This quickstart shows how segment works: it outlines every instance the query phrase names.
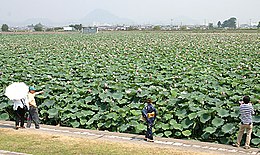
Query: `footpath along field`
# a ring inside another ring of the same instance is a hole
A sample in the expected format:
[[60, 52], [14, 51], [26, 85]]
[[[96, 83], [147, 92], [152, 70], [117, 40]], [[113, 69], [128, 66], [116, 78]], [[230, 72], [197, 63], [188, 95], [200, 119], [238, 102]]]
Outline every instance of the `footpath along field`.
[[44, 90], [45, 94], [37, 98], [39, 106], [41, 121], [46, 124], [92, 129], [106, 130], [119, 132], [143, 134], [146, 129], [145, 125], [139, 121], [141, 110], [144, 106], [143, 101], [146, 97], [150, 97], [156, 102], [155, 106], [160, 113], [155, 126], [155, 135], [158, 136], [191, 139], [229, 144], [235, 141], [239, 123], [239, 106], [238, 102], [245, 94], [250, 96], [256, 112], [254, 119], [254, 129], [252, 135], [252, 144], [259, 148], [260, 140], [260, 102], [260, 60], [260, 35], [256, 33], [221, 33], [215, 34], [200, 33], [128, 32], [122, 33], [102, 33], [95, 35], [67, 34], [7, 35], [0, 35], [0, 79], [0, 120], [13, 120], [12, 104], [4, 95], [5, 88], [14, 81], [24, 82], [28, 85], [35, 85], [37, 89]]

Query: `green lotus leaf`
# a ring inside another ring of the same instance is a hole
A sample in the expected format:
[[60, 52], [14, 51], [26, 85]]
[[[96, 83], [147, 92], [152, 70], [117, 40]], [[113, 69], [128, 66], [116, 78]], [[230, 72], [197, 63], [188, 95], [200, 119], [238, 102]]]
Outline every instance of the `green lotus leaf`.
[[253, 132], [254, 130], [253, 134], [258, 137], [260, 137], [260, 129], [254, 129]]
[[260, 144], [260, 138], [254, 138], [250, 141], [255, 145], [256, 145], [256, 146]]
[[170, 129], [182, 130], [183, 129], [182, 125], [177, 123], [175, 119], [174, 121], [173, 118], [170, 122]]
[[170, 125], [174, 126], [174, 125], [178, 124], [176, 120], [172, 119], [171, 121], [170, 119]]
[[58, 115], [58, 109], [52, 108], [53, 109], [49, 109], [48, 112], [50, 118], [52, 118]]
[[6, 113], [2, 113], [0, 116], [0, 120], [9, 120], [9, 115]]
[[168, 137], [173, 133], [170, 131], [165, 131], [164, 134], [167, 138]]
[[80, 126], [80, 123], [79, 122], [75, 120], [75, 121], [69, 123], [71, 124], [73, 128], [76, 128]]
[[117, 93], [113, 93], [112, 96], [113, 98], [117, 100], [121, 100], [123, 97], [123, 93], [119, 92], [115, 92]]
[[163, 117], [166, 119], [164, 120], [168, 120], [172, 119], [173, 115], [171, 114], [165, 114]]
[[80, 124], [83, 125], [85, 125], [86, 124], [88, 120], [84, 118], [81, 118], [80, 120]]
[[126, 130], [130, 127], [129, 126], [128, 124], [124, 124], [120, 126], [119, 129], [122, 133], [123, 132], [128, 131]]
[[217, 111], [219, 116], [221, 117], [225, 117], [229, 116], [229, 111], [224, 109], [218, 109]]
[[211, 115], [206, 113], [205, 113], [201, 115], [200, 118], [200, 122], [205, 123], [211, 119]]
[[89, 96], [84, 99], [85, 101], [85, 103], [89, 103], [94, 99], [90, 96]]
[[229, 138], [225, 137], [221, 137], [220, 140], [221, 143], [224, 144], [229, 144], [230, 141]]
[[83, 116], [91, 116], [95, 114], [95, 112], [89, 110], [85, 110], [81, 112], [85, 115]]
[[210, 133], [206, 132], [201, 135], [202, 139], [206, 140], [209, 139], [210, 135]]
[[260, 121], [260, 116], [258, 116], [254, 115], [253, 117], [252, 115], [252, 121], [255, 123], [259, 123]]
[[168, 130], [169, 128], [169, 124], [166, 124], [162, 123], [161, 126], [163, 130]]
[[110, 113], [105, 116], [107, 117], [105, 118], [112, 119], [116, 120], [118, 117], [117, 113], [113, 113], [115, 112], [111, 113]]
[[131, 120], [129, 123], [129, 125], [134, 127], [140, 124], [135, 120]]
[[222, 132], [227, 133], [232, 133], [232, 131], [236, 126], [233, 125], [235, 124], [229, 123], [222, 126]]
[[141, 114], [141, 110], [130, 110], [131, 113], [135, 116], [140, 116]]
[[216, 117], [212, 120], [212, 124], [217, 127], [222, 126], [224, 124], [224, 120], [221, 118]]
[[177, 92], [177, 91], [173, 89], [169, 92], [171, 92], [171, 96], [175, 98], [176, 98], [178, 93]]
[[55, 102], [54, 100], [45, 100], [43, 104], [41, 105], [44, 106], [51, 107], [52, 106], [56, 103]]
[[177, 131], [176, 133], [175, 131], [175, 135], [178, 137], [182, 135], [183, 134], [179, 131]]
[[136, 127], [136, 130], [141, 131], [145, 131], [147, 127], [143, 124], [139, 123]]
[[79, 109], [76, 107], [72, 108], [69, 110], [73, 113], [77, 112]]
[[193, 126], [193, 121], [187, 118], [185, 119], [181, 122], [181, 124], [184, 129], [189, 128], [192, 124]]
[[155, 134], [155, 136], [159, 137], [163, 137], [164, 135], [164, 133], [157, 133], [159, 134]]
[[197, 118], [198, 114], [196, 113], [190, 113], [188, 116], [189, 119], [191, 120], [195, 118]]
[[216, 130], [216, 128], [214, 127], [208, 127], [203, 130], [204, 131], [211, 134], [215, 132]]
[[9, 106], [7, 103], [3, 102], [1, 103], [0, 104], [0, 110], [5, 108]]
[[186, 131], [182, 131], [182, 134], [186, 137], [188, 137], [192, 134], [190, 130], [184, 130]]

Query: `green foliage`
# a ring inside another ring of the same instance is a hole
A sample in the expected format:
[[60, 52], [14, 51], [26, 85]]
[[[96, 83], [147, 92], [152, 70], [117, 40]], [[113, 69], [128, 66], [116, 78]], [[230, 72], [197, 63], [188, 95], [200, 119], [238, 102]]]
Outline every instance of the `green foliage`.
[[7, 24], [3, 24], [1, 28], [2, 31], [4, 32], [8, 32], [9, 30], [9, 26]]
[[76, 28], [74, 29], [79, 31], [82, 30], [82, 24], [75, 24], [73, 25], [68, 25], [71, 27]]
[[39, 23], [35, 25], [34, 28], [35, 31], [43, 31], [43, 25], [40, 23]]
[[225, 28], [231, 28], [235, 29], [236, 27], [236, 21], [237, 19], [233, 17], [229, 19], [224, 21], [222, 24], [222, 27]]
[[253, 33], [237, 34], [204, 34], [145, 32], [123, 32], [119, 33], [104, 33], [93, 36], [83, 36], [79, 34], [47, 35], [7, 35], [1, 38], [0, 57], [0, 78], [0, 118], [6, 120], [12, 120], [12, 105], [4, 95], [4, 89], [14, 81], [23, 81], [30, 85], [35, 85], [46, 92], [42, 95], [35, 98], [39, 107], [41, 122], [48, 124], [59, 124], [65, 126], [142, 134], [146, 131], [146, 125], [139, 121], [141, 112], [145, 105], [144, 100], [148, 97], [152, 98], [159, 113], [155, 125], [155, 135], [169, 137], [186, 138], [210, 141], [217, 141], [221, 143], [231, 143], [235, 138], [240, 121], [238, 100], [248, 94], [252, 99], [256, 114], [253, 118], [255, 129], [252, 134], [252, 143], [257, 146], [260, 136], [258, 127], [260, 122], [259, 115], [260, 107], [258, 103], [260, 91], [259, 60], [259, 35]]
[[158, 31], [162, 29], [161, 28], [160, 26], [154, 26], [153, 29], [154, 31]]

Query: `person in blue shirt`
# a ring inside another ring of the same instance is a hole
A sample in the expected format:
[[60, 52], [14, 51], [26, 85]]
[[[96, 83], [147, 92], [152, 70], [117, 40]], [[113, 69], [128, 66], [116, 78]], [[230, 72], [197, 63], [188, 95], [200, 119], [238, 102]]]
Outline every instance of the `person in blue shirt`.
[[145, 138], [146, 141], [150, 142], [154, 142], [153, 137], [152, 126], [153, 128], [154, 122], [155, 120], [157, 115], [157, 111], [152, 104], [152, 100], [150, 98], [148, 99], [147, 100], [147, 104], [142, 111], [142, 115], [145, 120], [147, 124], [147, 130]]

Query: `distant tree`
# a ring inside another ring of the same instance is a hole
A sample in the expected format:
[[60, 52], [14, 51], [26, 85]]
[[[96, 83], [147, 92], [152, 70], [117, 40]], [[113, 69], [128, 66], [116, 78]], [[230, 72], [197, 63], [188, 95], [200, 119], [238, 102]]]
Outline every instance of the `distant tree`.
[[260, 29], [260, 20], [257, 26], [258, 29]]
[[54, 27], [54, 31], [59, 31], [63, 30], [63, 27]]
[[181, 25], [180, 30], [183, 31], [187, 30], [187, 27], [186, 26], [182, 26]]
[[9, 30], [9, 26], [7, 24], [3, 24], [1, 28], [2, 31], [4, 32], [8, 32]]
[[35, 31], [43, 31], [43, 25], [40, 23], [36, 24], [34, 27]]
[[138, 30], [138, 27], [130, 26], [127, 28], [127, 31], [133, 31]]
[[54, 28], [47, 28], [46, 31], [49, 32], [54, 31]]
[[79, 31], [82, 30], [82, 24], [76, 24], [74, 25], [69, 25], [69, 27], [72, 27]]
[[217, 25], [219, 29], [220, 27], [221, 29], [221, 24], [222, 26], [221, 21], [218, 21]]
[[153, 30], [158, 31], [162, 30], [161, 29], [161, 27], [159, 26], [155, 26], [154, 25]]
[[234, 28], [235, 30], [236, 26], [236, 20], [238, 20], [234, 17], [233, 17], [229, 19], [224, 21], [222, 24], [222, 27], [225, 28]]
[[209, 23], [208, 25], [208, 29], [212, 29], [210, 30], [214, 29], [213, 24], [214, 23]]

